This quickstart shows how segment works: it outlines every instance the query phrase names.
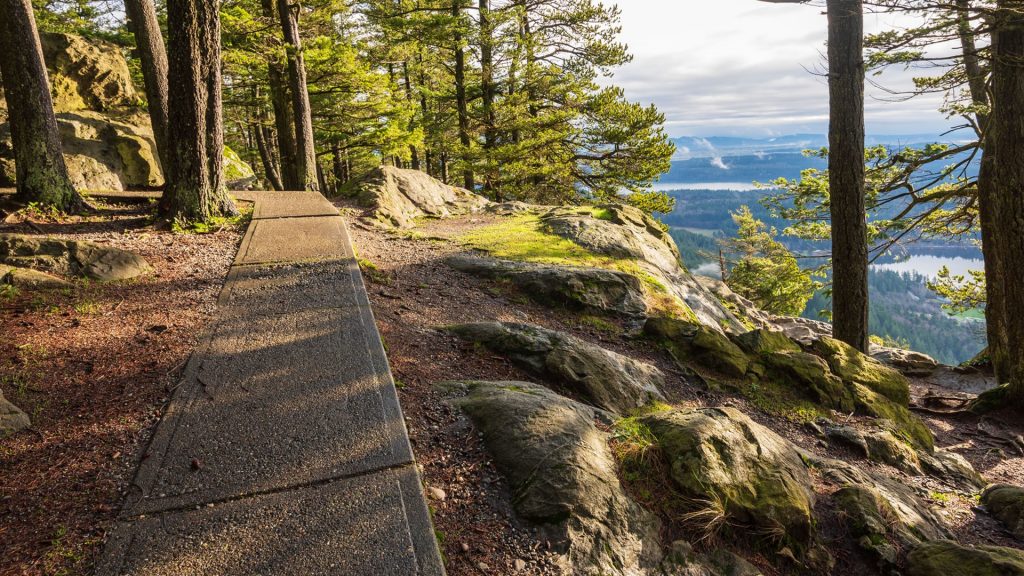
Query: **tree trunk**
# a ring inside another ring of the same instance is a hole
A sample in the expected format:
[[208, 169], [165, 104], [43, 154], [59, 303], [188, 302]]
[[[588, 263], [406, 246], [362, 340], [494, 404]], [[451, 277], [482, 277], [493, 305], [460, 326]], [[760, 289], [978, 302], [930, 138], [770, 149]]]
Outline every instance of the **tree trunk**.
[[333, 166], [333, 170], [335, 181], [334, 195], [338, 195], [341, 187], [347, 182], [347, 177], [339, 144], [336, 142], [332, 144]]
[[[290, 97], [283, 68], [276, 59], [268, 60], [268, 86], [270, 90], [270, 97], [273, 110], [277, 140], [278, 155], [280, 159], [282, 185], [285, 190], [295, 190], [301, 188], [300, 179], [296, 171], [297, 146], [295, 139], [296, 132]], [[272, 23], [278, 20], [275, 0], [260, 0], [264, 18]]]
[[[975, 113], [975, 119], [983, 149], [978, 181], [978, 207], [986, 278], [1002, 278], [1002, 260], [998, 247], [997, 239], [998, 216], [995, 211], [995, 202], [990, 181], [993, 175], [993, 155], [987, 150], [986, 139], [990, 125], [989, 114]], [[988, 107], [990, 103], [985, 72], [981, 64], [977, 49], [975, 35], [970, 22], [970, 9], [969, 0], [957, 0], [956, 4], [959, 18], [958, 31], [972, 102], [979, 107]], [[1003, 325], [1004, 319], [1002, 287], [1000, 282], [986, 281], [986, 327], [989, 356], [998, 381], [1003, 381], [1001, 377], [1008, 376], [1006, 335]]]
[[830, 102], [829, 157], [829, 180], [831, 208], [833, 275], [833, 321], [835, 337], [863, 352], [868, 351], [868, 254], [865, 198], [864, 145], [865, 141], [864, 104], [863, 13], [862, 0], [828, 0], [827, 7], [829, 24], [828, 47]]
[[1021, 11], [1024, 5], [1020, 0], [999, 0], [992, 45], [992, 88], [993, 108], [987, 152], [993, 154], [991, 194], [994, 201], [997, 226], [996, 241], [1001, 258], [1000, 275], [986, 281], [1001, 284], [1000, 307], [1007, 341], [1006, 362], [1009, 400], [1015, 404], [1024, 407], [1024, 15]]
[[[429, 117], [429, 108], [426, 94], [424, 89], [426, 86], [426, 77], [423, 63], [422, 48], [418, 54], [419, 74], [419, 82], [421, 87], [420, 94], [420, 105], [422, 116], [422, 122], [426, 127]], [[434, 176], [433, 160], [431, 148], [425, 136], [424, 149], [424, 161], [428, 175]]]
[[482, 107], [484, 122], [484, 143], [485, 159], [484, 190], [488, 192], [493, 190], [494, 179], [491, 154], [496, 144], [496, 123], [493, 106], [495, 98], [495, 94], [493, 66], [493, 41], [490, 17], [490, 0], [479, 0], [480, 44]]
[[299, 33], [297, 7], [293, 10], [287, 0], [278, 0], [278, 10], [288, 56], [288, 70], [294, 115], [296, 151], [296, 167], [295, 172], [299, 179], [298, 185], [300, 190], [317, 191], [319, 187], [317, 176], [314, 135], [301, 39]]
[[167, 173], [165, 216], [172, 221], [184, 224], [209, 221], [216, 216], [237, 214], [237, 210], [225, 191], [223, 177], [223, 129], [222, 118], [219, 3], [199, 0], [167, 0], [168, 18], [169, 89], [168, 98], [169, 126], [176, 128], [168, 134], [170, 168]]
[[465, 77], [465, 53], [463, 45], [463, 37], [459, 27], [462, 24], [458, 21], [462, 10], [462, 0], [454, 0], [452, 7], [452, 15], [456, 20], [453, 38], [455, 46], [455, 60], [454, 77], [458, 118], [458, 129], [464, 165], [463, 182], [465, 188], [472, 191], [475, 187], [474, 176], [471, 160], [471, 141], [469, 131], [468, 104]]
[[166, 173], [169, 164], [167, 152], [168, 148], [167, 135], [169, 130], [167, 101], [168, 95], [168, 66], [166, 50], [153, 0], [125, 0], [125, 7], [130, 28], [135, 38], [141, 64], [149, 114], [162, 170]]
[[27, 203], [32, 202], [44, 204], [65, 212], [76, 212], [84, 208], [84, 202], [71, 184], [64, 158], [57, 124], [54, 114], [48, 76], [35, 23], [31, 0], [0, 0], [0, 67], [8, 110], [10, 127], [15, 156], [18, 201]]
[[254, 136], [262, 163], [268, 182], [273, 189], [277, 191], [285, 190], [284, 189], [279, 170], [271, 153], [265, 128], [265, 127], [258, 123], [254, 128]]

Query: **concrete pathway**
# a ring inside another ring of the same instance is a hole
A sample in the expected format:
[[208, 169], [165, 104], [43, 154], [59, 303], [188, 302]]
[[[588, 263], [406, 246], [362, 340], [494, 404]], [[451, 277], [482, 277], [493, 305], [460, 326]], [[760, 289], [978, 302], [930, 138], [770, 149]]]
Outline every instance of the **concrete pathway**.
[[98, 567], [98, 575], [442, 575], [444, 571], [388, 364], [344, 223], [334, 206], [316, 193], [259, 193], [251, 222], [220, 297], [218, 316], [197, 349], [145, 455], [117, 526], [112, 532]]

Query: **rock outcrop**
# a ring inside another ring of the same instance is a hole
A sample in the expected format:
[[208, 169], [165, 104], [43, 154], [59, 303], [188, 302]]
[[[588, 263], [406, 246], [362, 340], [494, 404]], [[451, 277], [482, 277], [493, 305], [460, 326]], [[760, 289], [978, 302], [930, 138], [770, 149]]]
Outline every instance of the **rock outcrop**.
[[923, 544], [911, 551], [907, 558], [905, 573], [909, 576], [1024, 576], [1024, 551], [1014, 548], [988, 546], [966, 547], [951, 541], [937, 541]]
[[696, 319], [711, 330], [722, 332], [726, 329], [741, 332], [747, 330], [733, 314], [688, 271], [683, 267], [677, 246], [665, 230], [653, 219], [634, 207], [615, 204], [593, 207], [562, 207], [552, 209], [539, 218], [547, 231], [569, 240], [597, 254], [635, 260], [643, 273], [648, 275], [661, 287], [694, 315]]
[[[107, 42], [66, 34], [44, 33], [41, 38], [54, 98], [54, 106], [64, 154], [72, 184], [82, 191], [115, 191], [163, 187], [164, 179], [148, 114], [140, 106], [140, 96], [133, 85], [130, 70], [120, 48]], [[17, 180], [5, 109], [0, 109], [0, 186], [13, 186]], [[253, 169], [227, 147], [225, 153], [225, 175], [229, 188], [242, 188], [254, 178]]]
[[657, 445], [668, 461], [672, 480], [685, 495], [698, 501], [705, 501], [720, 510], [730, 524], [751, 526], [754, 530], [775, 540], [776, 544], [807, 552], [814, 538], [814, 491], [807, 467], [792, 444], [734, 408], [709, 408], [694, 410], [682, 409], [655, 414], [641, 419], [657, 440]]
[[126, 251], [89, 242], [10, 234], [0, 234], [0, 262], [13, 266], [33, 269], [68, 277], [79, 277], [102, 281], [114, 281], [130, 279], [150, 272], [152, 268], [142, 257]]
[[1024, 488], [1003, 484], [998, 484], [986, 488], [982, 494], [980, 502], [988, 512], [992, 516], [1001, 522], [1018, 539], [1024, 540]]
[[468, 382], [446, 386], [465, 389], [466, 397], [456, 400], [481, 433], [488, 452], [510, 485], [514, 509], [522, 519], [538, 527], [562, 552], [563, 569], [568, 573], [587, 575], [640, 575], [662, 560], [658, 538], [658, 520], [630, 499], [619, 482], [615, 462], [607, 444], [607, 434], [595, 427], [595, 410], [582, 404], [563, 398], [541, 386], [520, 382]]
[[695, 361], [732, 377], [741, 377], [745, 375], [749, 364], [749, 357], [723, 334], [702, 324], [669, 318], [649, 318], [644, 327], [645, 334], [664, 345], [679, 361]]
[[633, 410], [664, 399], [660, 389], [664, 384], [664, 375], [655, 367], [610, 351], [567, 334], [530, 325], [490, 322], [447, 327], [448, 331], [467, 341], [481, 344], [491, 350], [509, 357], [528, 370], [556, 381], [589, 404], [616, 414], [624, 415]]
[[453, 269], [478, 276], [508, 282], [525, 295], [543, 304], [635, 317], [642, 316], [647, 310], [641, 281], [631, 274], [598, 268], [555, 266], [500, 260], [483, 257], [459, 255], [448, 258], [444, 262]]
[[417, 218], [429, 217], [440, 218], [481, 211], [489, 205], [488, 200], [467, 190], [447, 185], [418, 170], [409, 170], [383, 166], [374, 170], [349, 187], [358, 203], [367, 209], [378, 221], [397, 228], [407, 228], [413, 226]]
[[5, 398], [2, 392], [0, 392], [0, 439], [8, 436], [31, 426], [31, 422], [29, 416], [24, 412]]
[[8, 285], [20, 289], [27, 289], [31, 290], [40, 289], [57, 289], [66, 287], [70, 284], [63, 279], [41, 272], [27, 268], [19, 268], [0, 264], [0, 285]]
[[906, 406], [909, 402], [909, 381], [899, 372], [864, 354], [841, 341], [830, 338], [820, 338], [814, 342], [813, 347], [816, 352], [827, 361], [835, 374], [845, 382], [862, 385], [900, 405]]

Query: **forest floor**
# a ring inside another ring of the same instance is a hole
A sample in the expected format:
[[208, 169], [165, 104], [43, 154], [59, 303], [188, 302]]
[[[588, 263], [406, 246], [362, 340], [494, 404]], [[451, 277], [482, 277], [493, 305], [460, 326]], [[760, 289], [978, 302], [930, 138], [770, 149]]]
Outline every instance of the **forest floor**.
[[[733, 405], [810, 452], [854, 462], [858, 467], [881, 470], [903, 482], [920, 487], [947, 518], [958, 539], [965, 543], [1023, 546], [988, 516], [975, 510], [976, 500], [949, 493], [929, 478], [908, 476], [890, 467], [871, 462], [849, 450], [822, 442], [802, 421], [767, 414], [740, 396], [710, 392], [689, 381], [668, 356], [641, 339], [631, 338], [629, 329], [612, 318], [590, 316], [540, 305], [506, 286], [450, 270], [443, 262], [445, 257], [467, 251], [458, 239], [462, 234], [500, 221], [499, 216], [477, 215], [440, 220], [423, 220], [412, 232], [386, 231], [359, 221], [356, 210], [347, 210], [351, 233], [363, 269], [376, 319], [386, 344], [418, 462], [423, 466], [425, 485], [443, 489], [447, 497], [443, 502], [432, 502], [435, 526], [440, 535], [448, 573], [454, 576], [484, 574], [548, 574], [554, 572], [544, 553], [550, 546], [513, 517], [507, 486], [492, 465], [478, 435], [458, 409], [450, 406], [436, 384], [450, 380], [522, 380], [546, 384], [562, 393], [566, 391], [518, 368], [506, 358], [460, 341], [436, 328], [464, 322], [499, 321], [527, 323], [565, 332], [659, 367], [667, 375], [665, 394], [673, 404], [695, 406]], [[1009, 425], [1011, 414], [993, 414], [983, 422], [973, 415], [933, 415], [925, 419], [937, 435], [937, 444], [963, 454], [989, 482], [1024, 483], [1024, 445], [1016, 447], [1012, 439], [1024, 433], [1024, 421]], [[843, 574], [876, 572], [851, 545], [844, 522], [823, 505], [836, 488], [819, 483], [820, 528], [825, 545], [831, 549]], [[746, 542], [711, 540], [700, 545], [711, 550], [723, 542], [749, 559], [769, 576], [781, 574], [771, 561]], [[667, 543], [679, 538], [695, 541], [695, 534], [665, 517], [662, 538]], [[923, 380], [913, 382], [916, 394], [936, 389]], [[1002, 439], [980, 431], [986, 427]]]
[[0, 232], [38, 234], [95, 242], [141, 254], [156, 269], [152, 275], [111, 285], [77, 280], [70, 289], [2, 294], [0, 302], [0, 387], [7, 399], [32, 416], [32, 428], [0, 441], [0, 576], [88, 574], [108, 529], [122, 504], [122, 496], [137, 467], [139, 455], [216, 304], [216, 300], [242, 235], [235, 225], [206, 234], [179, 234], [157, 229], [150, 222], [150, 204], [109, 204], [93, 201], [98, 210], [87, 216], [56, 220], [44, 214], [27, 213], [27, 222], [17, 217], [0, 225]]
[[[151, 227], [146, 205], [111, 204], [89, 217], [59, 222], [40, 216], [31, 223], [0, 224], [0, 232], [40, 233], [107, 243], [145, 256], [157, 272], [137, 281], [107, 285], [79, 282], [70, 291], [7, 295], [0, 299], [0, 390], [33, 417], [33, 428], [0, 442], [0, 538], [0, 575], [88, 574], [108, 528], [112, 525], [141, 453], [213, 308], [240, 238], [240, 229], [226, 228], [209, 234], [175, 235]], [[657, 366], [667, 375], [665, 394], [674, 404], [694, 406], [733, 405], [808, 450], [876, 469], [928, 491], [964, 543], [1022, 546], [986, 515], [975, 510], [976, 501], [943, 491], [926, 478], [909, 476], [823, 442], [800, 421], [767, 414], [740, 396], [707, 391], [684, 376], [665, 354], [630, 335], [630, 329], [616, 320], [542, 306], [506, 287], [450, 270], [442, 259], [466, 250], [457, 237], [499, 220], [494, 215], [426, 221], [413, 232], [386, 231], [360, 221], [352, 210], [343, 209], [360, 259], [378, 325], [385, 342], [416, 457], [421, 466], [447, 570], [453, 576], [488, 574], [557, 574], [548, 542], [515, 518], [507, 485], [490, 461], [478, 434], [435, 384], [459, 379], [524, 380], [559, 387], [521, 370], [505, 358], [463, 343], [436, 328], [456, 323], [494, 320], [529, 323], [565, 332]], [[990, 482], [1024, 483], [1024, 455], [1012, 440], [1024, 434], [1024, 424], [998, 413], [985, 420], [966, 415], [928, 417], [939, 444], [963, 454]], [[874, 573], [851, 546], [841, 519], [825, 515], [820, 522], [822, 536], [845, 573]], [[703, 542], [705, 549], [725, 543], [759, 566], [767, 576], [782, 574], [756, 548], [735, 540]], [[663, 540], [696, 537], [668, 519]], [[827, 502], [832, 487], [819, 485], [819, 501]], [[928, 383], [915, 381], [915, 392], [923, 394]]]

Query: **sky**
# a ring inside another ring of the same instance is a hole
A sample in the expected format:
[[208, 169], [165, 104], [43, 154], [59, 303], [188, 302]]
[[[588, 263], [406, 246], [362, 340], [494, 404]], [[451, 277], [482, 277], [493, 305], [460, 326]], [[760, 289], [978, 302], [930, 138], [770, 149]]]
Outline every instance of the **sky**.
[[[826, 79], [814, 74], [823, 70], [827, 21], [820, 6], [764, 3], [756, 0], [605, 0], [605, 4], [617, 3], [622, 11], [622, 40], [628, 44], [635, 60], [617, 71], [612, 82], [624, 88], [630, 100], [655, 104], [667, 117], [666, 128], [672, 136], [726, 136], [767, 137], [798, 133], [827, 133], [828, 95]], [[869, 86], [866, 108], [868, 133], [874, 135], [913, 134], [939, 134], [954, 124], [937, 111], [942, 99], [937, 96], [897, 103], [883, 91]], [[873, 79], [890, 89], [909, 89], [914, 71], [895, 70]], [[868, 14], [864, 21], [867, 32], [910, 24], [893, 16]]]

